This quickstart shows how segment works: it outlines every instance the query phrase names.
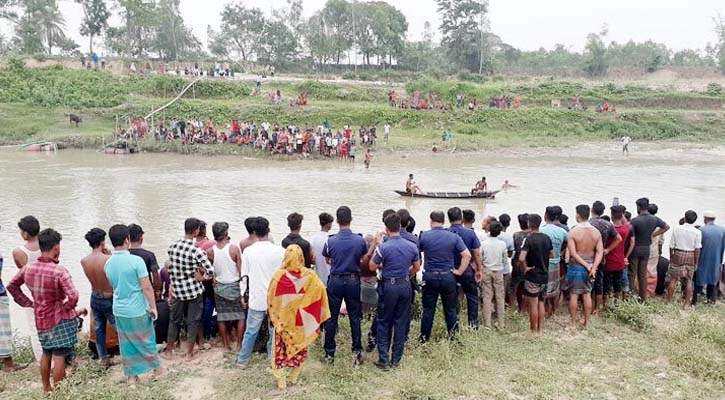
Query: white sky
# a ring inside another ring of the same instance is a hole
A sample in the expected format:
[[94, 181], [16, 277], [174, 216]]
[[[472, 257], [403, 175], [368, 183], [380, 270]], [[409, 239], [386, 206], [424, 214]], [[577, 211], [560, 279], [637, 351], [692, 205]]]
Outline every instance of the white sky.
[[[725, 2], [721, 0], [607, 0], [595, 2], [583, 0], [490, 0], [489, 17], [492, 30], [506, 42], [518, 48], [529, 50], [535, 50], [542, 46], [550, 50], [556, 43], [561, 43], [575, 50], [581, 50], [588, 32], [598, 32], [605, 22], [609, 29], [609, 39], [624, 43], [628, 40], [643, 41], [650, 39], [664, 43], [675, 49], [689, 48], [702, 49], [707, 43], [715, 41], [712, 18], [718, 11], [725, 14]], [[207, 24], [218, 28], [220, 11], [229, 0], [181, 0], [181, 10], [187, 24], [205, 45]], [[409, 38], [416, 40], [422, 36], [424, 21], [430, 21], [437, 32], [439, 21], [435, 0], [384, 0], [400, 9], [407, 17], [409, 24]], [[78, 26], [82, 17], [80, 6], [69, 0], [62, 0], [61, 9], [65, 15], [68, 33], [86, 50], [88, 41], [78, 33]], [[287, 0], [241, 0], [243, 4], [260, 8], [267, 14], [273, 8], [285, 6]], [[303, 0], [305, 17], [324, 7], [326, 0]]]

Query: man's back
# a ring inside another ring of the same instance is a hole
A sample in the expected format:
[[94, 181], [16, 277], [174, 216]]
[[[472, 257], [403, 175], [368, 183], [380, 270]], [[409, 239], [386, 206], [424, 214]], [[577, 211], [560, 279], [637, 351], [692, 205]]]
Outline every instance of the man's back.
[[249, 306], [251, 310], [264, 311], [267, 309], [267, 291], [275, 271], [281, 267], [284, 259], [285, 250], [280, 246], [275, 245], [268, 241], [258, 241], [246, 249], [242, 255], [242, 276], [248, 276], [249, 298]]
[[112, 291], [111, 283], [109, 281], [104, 271], [104, 267], [110, 256], [105, 254], [94, 252], [82, 259], [81, 262], [82, 267], [85, 274], [91, 284], [92, 290], [101, 294], [105, 294], [109, 295]]
[[578, 255], [585, 257], [594, 256], [598, 242], [601, 240], [601, 235], [598, 229], [592, 226], [583, 226], [577, 225], [569, 231], [569, 240], [574, 243]]

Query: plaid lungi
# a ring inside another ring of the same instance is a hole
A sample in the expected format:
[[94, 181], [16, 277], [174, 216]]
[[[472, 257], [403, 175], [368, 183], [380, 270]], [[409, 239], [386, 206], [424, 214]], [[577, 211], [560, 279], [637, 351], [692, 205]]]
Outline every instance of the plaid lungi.
[[685, 251], [677, 249], [672, 250], [672, 256], [670, 262], [671, 265], [677, 267], [682, 267], [686, 266], [695, 267], [695, 251]]
[[10, 357], [12, 352], [12, 343], [13, 337], [10, 318], [9, 307], [9, 296], [0, 296], [0, 359], [4, 359]]
[[78, 322], [74, 319], [62, 320], [59, 323], [49, 330], [41, 332], [38, 332], [38, 337], [43, 350], [66, 349], [74, 349], [77, 343]]
[[245, 320], [246, 314], [241, 305], [241, 290], [238, 282], [228, 284], [222, 283], [217, 283], [214, 291], [215, 301], [215, 307], [217, 314], [217, 321], [221, 322], [228, 321], [236, 321]]

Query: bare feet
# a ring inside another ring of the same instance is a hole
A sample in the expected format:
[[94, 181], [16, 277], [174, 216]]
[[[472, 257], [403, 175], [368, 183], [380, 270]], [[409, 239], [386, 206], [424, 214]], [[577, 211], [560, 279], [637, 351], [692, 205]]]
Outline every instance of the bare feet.
[[200, 356], [199, 352], [190, 352], [192, 353], [187, 353], [184, 357], [184, 361], [191, 361], [196, 359]]
[[154, 370], [152, 379], [155, 381], [160, 379], [167, 375], [169, 371], [166, 368], [162, 367], [161, 367], [155, 370]]
[[128, 377], [127, 381], [129, 385], [134, 385], [140, 382], [138, 376], [131, 376], [133, 377]]
[[176, 358], [173, 352], [174, 351], [166, 351], [159, 354], [162, 359], [172, 361], [170, 360], [175, 360]]

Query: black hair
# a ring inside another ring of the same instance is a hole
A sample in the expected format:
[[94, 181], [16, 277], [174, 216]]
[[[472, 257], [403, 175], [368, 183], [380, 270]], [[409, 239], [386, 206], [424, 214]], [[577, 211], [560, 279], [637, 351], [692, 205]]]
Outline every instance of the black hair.
[[412, 217], [411, 216], [406, 227], [407, 232], [412, 234], [414, 231], [416, 226], [416, 222], [414, 218]]
[[431, 221], [439, 223], [445, 223], [445, 215], [442, 211], [436, 210], [437, 211], [433, 211], [430, 213], [430, 217]]
[[202, 221], [196, 218], [191, 217], [186, 219], [184, 225], [185, 233], [188, 235], [192, 234], [198, 230], [200, 230], [200, 228]]
[[323, 227], [334, 222], [334, 217], [328, 213], [324, 212], [319, 215], [319, 222], [321, 227]]
[[534, 214], [528, 214], [528, 227], [532, 229], [537, 229], [540, 227], [542, 220], [541, 216], [537, 214], [533, 213]]
[[609, 215], [602, 215], [601, 218], [606, 221], [611, 222], [611, 219]]
[[489, 235], [492, 237], [498, 237], [503, 230], [503, 226], [500, 222], [496, 221], [495, 221], [490, 224], [489, 229]]
[[128, 224], [129, 237], [131, 242], [138, 242], [142, 239], [144, 232], [141, 226], [140, 226], [136, 224], [130, 224], [129, 226]]
[[632, 217], [632, 215], [630, 211], [625, 211], [623, 214], [627, 221], [631, 221]]
[[462, 217], [463, 218], [461, 209], [458, 207], [451, 207], [453, 208], [449, 208], [447, 212], [448, 218], [451, 223], [459, 221], [462, 221]]
[[641, 198], [637, 200], [636, 201], [636, 205], [638, 209], [643, 210], [648, 210], [650, 204], [648, 198]]
[[215, 222], [212, 226], [212, 232], [215, 240], [217, 241], [221, 241], [225, 239], [228, 233], [229, 228], [229, 224], [225, 222]]
[[396, 213], [396, 211], [392, 209], [386, 209], [382, 214], [382, 219], [383, 223], [384, 223], [387, 217], [392, 214]]
[[567, 225], [569, 218], [566, 214], [561, 214], [558, 218], [559, 222], [564, 225]]
[[576, 206], [576, 214], [585, 220], [588, 220], [590, 216], [590, 208], [588, 205], [584, 204], [579, 204], [581, 205]]
[[692, 210], [689, 210], [685, 212], [685, 220], [688, 224], [692, 224], [696, 222], [697, 218], [698, 217], [696, 212]]
[[256, 217], [254, 222], [253, 231], [255, 235], [261, 238], [265, 236], [269, 233], [269, 222], [266, 218], [259, 216], [261, 217]]
[[624, 206], [618, 205], [617, 206], [613, 206], [610, 208], [611, 214], [612, 219], [617, 219], [617, 220], [621, 219], [624, 214], [625, 210]]
[[397, 213], [393, 213], [391, 214], [390, 214], [385, 218], [384, 223], [388, 231], [393, 233], [400, 232], [401, 226], [401, 221], [400, 217]]
[[62, 235], [56, 231], [50, 228], [48, 228], [41, 231], [37, 234], [38, 241], [41, 252], [46, 252], [50, 251], [57, 245], [59, 245], [62, 239]]
[[244, 224], [245, 228], [250, 236], [254, 231], [254, 225], [256, 217], [249, 217], [244, 220]]
[[525, 213], [523, 214], [519, 214], [517, 217], [519, 225], [521, 230], [525, 230], [528, 229], [528, 220], [529, 214]]
[[499, 216], [498, 221], [500, 222], [504, 229], [508, 228], [509, 227], [511, 222], [511, 216], [505, 213]]
[[555, 221], [556, 219], [557, 213], [556, 206], [549, 206], [545, 208], [545, 213], [544, 213], [546, 218], [551, 221]]
[[122, 246], [129, 237], [129, 231], [127, 225], [118, 224], [112, 226], [109, 230], [109, 238], [113, 246], [116, 247]]
[[201, 220], [200, 220], [198, 237], [199, 236], [205, 236], [206, 234], [207, 228], [207, 224], [205, 221]]
[[22, 218], [20, 220], [17, 224], [20, 230], [26, 233], [32, 237], [38, 236], [40, 229], [39, 221], [34, 216], [30, 215]]
[[287, 218], [287, 222], [288, 226], [292, 231], [301, 229], [301, 225], [304, 217], [300, 214], [295, 212], [290, 214], [289, 214]]
[[554, 221], [561, 221], [562, 217], [564, 216], [562, 207], [555, 205], [556, 206], [552, 206]]
[[397, 211], [397, 213], [401, 220], [401, 227], [407, 227], [410, 221], [411, 217], [409, 211], [406, 209], [401, 209]]
[[97, 228], [93, 228], [86, 233], [84, 237], [88, 243], [91, 248], [94, 249], [98, 248], [105, 240], [106, 236], [106, 232], [102, 229], [95, 227]]
[[599, 201], [595, 201], [592, 206], [591, 209], [591, 213], [598, 216], [603, 216], [605, 211], [606, 207], [603, 202]]
[[658, 207], [656, 204], [652, 203], [650, 203], [647, 209], [650, 214], [652, 215], [656, 215], [658, 212]]
[[339, 225], [346, 226], [350, 225], [350, 224], [352, 220], [352, 213], [350, 208], [346, 206], [341, 206], [336, 210], [336, 215], [338, 222]]
[[470, 209], [464, 209], [466, 210], [462, 210], [462, 216], [463, 222], [467, 224], [471, 224], [475, 223], [476, 217], [475, 211], [474, 211]]

